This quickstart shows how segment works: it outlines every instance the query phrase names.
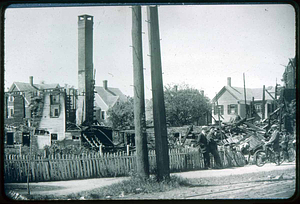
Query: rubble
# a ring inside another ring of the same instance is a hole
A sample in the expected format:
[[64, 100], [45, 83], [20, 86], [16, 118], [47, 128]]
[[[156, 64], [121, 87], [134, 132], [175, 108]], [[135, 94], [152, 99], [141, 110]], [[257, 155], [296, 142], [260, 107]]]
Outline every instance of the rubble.
[[[240, 150], [248, 144], [248, 153], [252, 154], [259, 148], [263, 145], [265, 140], [268, 140], [270, 127], [274, 124], [278, 125], [280, 133], [283, 134], [282, 132], [285, 131], [285, 123], [283, 119], [285, 115], [289, 115], [289, 111], [287, 108], [288, 104], [278, 104], [278, 108], [274, 111], [266, 118], [262, 120], [258, 121], [254, 121], [253, 118], [241, 118], [238, 120], [231, 120], [231, 122], [224, 122], [220, 124], [216, 124], [208, 126], [209, 129], [214, 128], [217, 130], [219, 139], [219, 146], [233, 144]], [[202, 128], [195, 127], [191, 128], [193, 126], [188, 126], [185, 133], [182, 141], [182, 145], [184, 145], [189, 134], [199, 134]]]

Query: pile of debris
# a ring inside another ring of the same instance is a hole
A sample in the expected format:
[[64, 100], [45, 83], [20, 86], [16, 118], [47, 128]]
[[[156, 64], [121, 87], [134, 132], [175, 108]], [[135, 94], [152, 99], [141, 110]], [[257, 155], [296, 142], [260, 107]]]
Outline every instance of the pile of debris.
[[[265, 119], [260, 121], [254, 121], [255, 118], [246, 118], [234, 120], [230, 122], [225, 122], [218, 124], [211, 125], [209, 128], [214, 128], [218, 134], [219, 142], [219, 146], [223, 146], [229, 144], [235, 145], [237, 149], [241, 150], [243, 147], [247, 146], [249, 150], [251, 155], [259, 148], [263, 145], [265, 140], [267, 140], [270, 136], [269, 131], [270, 127], [274, 124], [278, 125], [280, 133], [287, 132], [293, 134], [291, 130], [294, 125], [292, 120], [289, 121], [289, 110], [286, 109], [287, 105], [282, 104], [277, 106], [279, 107], [273, 112]], [[182, 140], [181, 141], [182, 145], [190, 145], [185, 143], [188, 137], [193, 133], [197, 135], [201, 132], [201, 128], [196, 128], [192, 126], [189, 126]]]

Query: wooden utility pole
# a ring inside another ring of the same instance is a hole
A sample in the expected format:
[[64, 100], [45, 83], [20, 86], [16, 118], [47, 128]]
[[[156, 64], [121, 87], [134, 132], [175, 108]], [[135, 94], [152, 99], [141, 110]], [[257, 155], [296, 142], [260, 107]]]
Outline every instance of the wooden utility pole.
[[245, 80], [245, 73], [243, 73], [243, 77], [244, 87], [244, 97], [245, 105], [246, 119], [248, 115], [247, 106], [246, 97], [246, 93]]
[[144, 87], [143, 64], [142, 37], [141, 9], [141, 6], [132, 6], [132, 43], [133, 63], [134, 85], [134, 115], [135, 133], [137, 165], [137, 172], [139, 176], [145, 178], [149, 177], [149, 163], [148, 159], [147, 136], [146, 132], [145, 111]]
[[252, 104], [251, 108], [252, 106], [251, 111], [251, 117], [253, 117], [255, 112], [256, 112], [255, 109], [254, 101], [254, 97], [252, 97]]
[[265, 119], [265, 85], [263, 85], [263, 91], [262, 106], [262, 120]]
[[157, 177], [158, 181], [162, 181], [164, 178], [169, 179], [170, 175], [169, 163], [168, 146], [167, 135], [166, 118], [164, 98], [163, 85], [162, 73], [161, 62], [160, 41], [159, 32], [158, 15], [158, 11], [157, 6], [149, 6], [147, 9], [149, 30], [148, 28], [149, 36], [149, 43], [151, 62], [151, 76], [152, 86], [153, 108], [153, 116], [155, 136], [156, 166], [157, 164]]

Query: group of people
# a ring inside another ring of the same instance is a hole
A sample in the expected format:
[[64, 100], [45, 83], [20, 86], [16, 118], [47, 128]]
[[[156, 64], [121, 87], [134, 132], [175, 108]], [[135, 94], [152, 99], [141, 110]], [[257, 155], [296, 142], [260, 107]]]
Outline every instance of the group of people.
[[280, 157], [280, 148], [281, 148], [283, 155], [283, 159], [287, 161], [289, 161], [289, 155], [288, 148], [288, 144], [291, 138], [289, 137], [289, 133], [284, 130], [283, 130], [281, 135], [278, 129], [278, 125], [274, 124], [273, 124], [270, 129], [268, 133], [269, 133], [270, 137], [265, 143], [263, 147], [265, 150], [266, 148], [266, 146], [270, 146], [273, 150], [275, 152], [275, 156], [278, 161], [279, 161]]
[[[213, 127], [203, 126], [202, 125], [202, 129], [200, 133], [198, 134], [197, 143], [200, 147], [199, 151], [200, 150], [203, 155], [204, 159], [205, 170], [206, 169], [211, 169], [210, 154], [210, 153], [213, 155], [215, 163], [215, 168], [219, 169], [223, 168], [222, 162], [219, 154], [218, 147], [218, 142], [221, 138], [221, 134], [218, 130], [217, 127], [211, 126]], [[285, 160], [288, 160], [289, 157], [288, 152], [288, 143], [290, 139], [287, 134], [280, 134], [278, 128], [277, 124], [273, 124], [270, 128], [266, 135], [270, 136], [265, 141], [263, 148], [266, 149], [266, 145], [267, 146], [273, 147], [272, 148], [275, 153], [276, 159], [280, 160], [279, 159], [280, 155], [280, 146], [284, 154], [283, 155]]]
[[[198, 133], [197, 144], [200, 146], [199, 151], [203, 154], [204, 162], [204, 169], [211, 169], [210, 153], [213, 155], [215, 163], [215, 168], [219, 169], [223, 168], [222, 162], [220, 156], [218, 149], [218, 143], [221, 139], [221, 134], [215, 126], [207, 127], [209, 126], [202, 126], [201, 132]], [[290, 139], [287, 133], [280, 134], [277, 125], [273, 124], [270, 128], [266, 135], [268, 136], [264, 142], [266, 143], [262, 146], [265, 150], [267, 146], [273, 147], [272, 148], [275, 153], [275, 157], [279, 160], [280, 154], [280, 146], [283, 153], [284, 159], [288, 160], [289, 156], [288, 149], [288, 144]], [[192, 132], [193, 128], [192, 126], [189, 131]]]
[[215, 164], [216, 164], [215, 168], [219, 169], [223, 168], [223, 167], [220, 156], [218, 150], [217, 142], [220, 140], [220, 136], [218, 133], [217, 128], [205, 126], [203, 126], [202, 129], [201, 133], [198, 136], [197, 140], [197, 144], [199, 144], [201, 152], [202, 152], [204, 159], [204, 161], [205, 169], [209, 169], [211, 168], [210, 157], [209, 153], [210, 153], [214, 156]]

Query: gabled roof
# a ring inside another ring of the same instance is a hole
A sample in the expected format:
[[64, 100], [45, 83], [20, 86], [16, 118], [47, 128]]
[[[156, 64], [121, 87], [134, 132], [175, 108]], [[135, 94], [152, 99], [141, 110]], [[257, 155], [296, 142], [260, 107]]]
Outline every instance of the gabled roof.
[[10, 92], [18, 91], [25, 92], [25, 100], [28, 105], [30, 102], [30, 94], [27, 93], [29, 92], [34, 92], [40, 90], [49, 89], [53, 89], [58, 88], [61, 86], [58, 84], [36, 84], [30, 85], [30, 83], [18, 82], [14, 82], [11, 86], [9, 90], [9, 92]]
[[[27, 92], [40, 90], [47, 89], [54, 89], [60, 87], [59, 84], [33, 84], [33, 86], [30, 85], [30, 83], [18, 82], [14, 82], [12, 86], [10, 87], [9, 91], [22, 91]], [[16, 88], [17, 90], [14, 89]]]
[[[212, 100], [212, 101], [216, 101], [216, 99], [220, 98], [221, 95], [226, 91], [228, 91], [232, 96], [238, 100], [245, 100], [244, 95], [244, 88], [239, 87], [225, 86], [224, 86]], [[253, 96], [255, 100], [262, 100], [263, 94], [263, 88], [246, 88], [246, 100], [251, 101]], [[265, 96], [265, 100], [273, 100], [271, 96], [267, 93], [269, 92], [274, 98], [275, 94], [275, 87], [271, 87], [266, 87], [265, 89], [266, 91]]]
[[[112, 107], [117, 101], [119, 99], [121, 101], [126, 101], [126, 97], [118, 88], [114, 88], [108, 87], [107, 89], [103, 89], [105, 88], [99, 86], [95, 86], [96, 93], [108, 107]], [[97, 96], [96, 98], [96, 104], [97, 102]], [[98, 106], [101, 103], [100, 100]]]

